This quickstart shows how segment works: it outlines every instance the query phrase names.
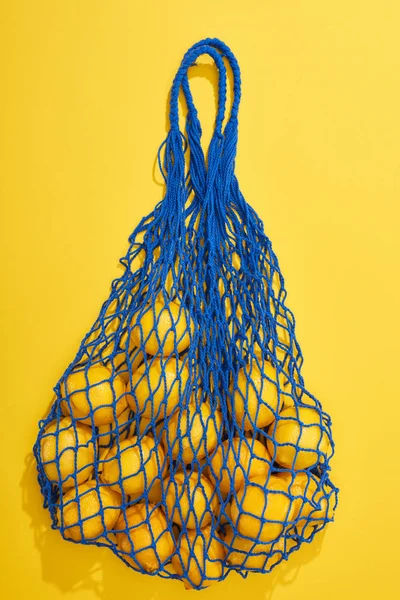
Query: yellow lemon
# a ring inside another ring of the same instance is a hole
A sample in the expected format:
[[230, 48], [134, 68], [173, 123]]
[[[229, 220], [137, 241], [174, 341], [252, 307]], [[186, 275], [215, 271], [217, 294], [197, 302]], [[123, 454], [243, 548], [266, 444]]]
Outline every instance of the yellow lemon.
[[61, 386], [61, 393], [63, 398], [62, 407], [64, 413], [71, 414], [82, 423], [92, 425], [92, 420], [95, 426], [105, 425], [112, 422], [115, 416], [120, 415], [127, 406], [127, 402], [125, 394], [125, 385], [120, 377], [112, 375], [109, 369], [104, 366], [99, 365], [72, 372]]
[[216, 513], [218, 502], [214, 487], [207, 477], [195, 471], [191, 472], [178, 472], [165, 481], [166, 497], [166, 502], [168, 509], [168, 515], [171, 520], [182, 527], [190, 529], [200, 528], [204, 527], [210, 523], [212, 519], [212, 515]]
[[219, 517], [219, 522], [221, 525], [230, 523], [231, 521], [231, 508], [230, 504], [226, 504], [223, 508], [221, 506], [221, 511]]
[[295, 406], [294, 394], [296, 390], [300, 384], [300, 377], [299, 372], [295, 365], [293, 369], [292, 377], [289, 377], [289, 369], [288, 360], [281, 365], [281, 369], [278, 376], [282, 395], [282, 401], [284, 408]]
[[288, 407], [281, 412], [276, 422], [271, 425], [268, 432], [272, 439], [267, 439], [267, 446], [271, 455], [278, 464], [288, 469], [305, 469], [311, 467], [320, 461], [320, 453], [326, 455], [329, 449], [329, 439], [322, 426], [319, 412], [313, 408], [299, 407]]
[[223, 494], [228, 494], [233, 488], [236, 492], [244, 484], [246, 476], [248, 478], [260, 475], [267, 475], [271, 465], [271, 458], [265, 446], [259, 440], [249, 440], [245, 438], [236, 437], [231, 440], [225, 440], [221, 445], [217, 447], [211, 458], [210, 473], [210, 477]]
[[276, 541], [270, 543], [258, 544], [251, 540], [241, 537], [234, 533], [233, 529], [229, 527], [224, 541], [229, 547], [226, 560], [233, 567], [247, 570], [268, 571], [281, 560], [286, 552], [297, 544], [292, 538], [285, 538], [284, 534]]
[[[235, 325], [231, 326], [232, 332], [232, 339], [235, 345], [239, 357], [244, 358], [249, 362], [254, 361], [255, 364], [259, 363], [259, 370], [265, 370], [263, 366], [269, 359], [268, 351], [271, 343], [268, 333], [259, 327], [257, 331], [250, 327], [244, 331]], [[277, 370], [277, 379], [273, 378], [279, 383], [281, 394], [288, 392], [286, 387], [287, 379], [281, 372]], [[269, 365], [265, 368], [269, 370]], [[281, 400], [285, 400], [282, 396]]]
[[321, 486], [320, 482], [315, 480], [317, 478], [310, 477], [303, 493], [305, 496], [305, 502], [303, 502], [298, 519], [296, 523], [296, 532], [303, 537], [308, 539], [316, 528], [321, 528], [325, 523], [327, 519], [333, 519], [336, 501], [336, 496], [333, 490], [326, 486]]
[[152, 419], [144, 416], [143, 415], [140, 419], [139, 424], [139, 433], [140, 435], [147, 434], [145, 435], [152, 434], [153, 430], [152, 425]]
[[127, 384], [130, 379], [130, 373], [134, 372], [144, 360], [143, 352], [138, 348], [135, 347], [132, 337], [129, 338], [128, 355], [127, 358], [126, 346], [128, 338], [128, 333], [126, 330], [122, 335], [119, 343], [117, 352], [111, 360], [110, 357], [115, 347], [115, 340], [110, 344], [107, 350], [107, 355], [103, 359], [107, 357], [110, 360], [106, 360], [106, 365], [111, 371], [113, 366], [118, 376]]
[[181, 410], [176, 408], [165, 427], [163, 435], [163, 442], [166, 455], [170, 449], [174, 461], [181, 455], [182, 462], [186, 464], [191, 463], [195, 458], [197, 462], [214, 450], [218, 441], [218, 435], [221, 434], [222, 422], [222, 417], [220, 411], [216, 410], [212, 412], [209, 403], [204, 403], [197, 405], [191, 401], [186, 408]]
[[263, 371], [261, 371], [255, 359], [249, 365], [239, 371], [236, 385], [233, 391], [233, 400], [231, 403], [233, 415], [239, 426], [247, 430], [256, 428], [262, 428], [270, 424], [274, 420], [279, 409], [278, 380], [277, 371], [271, 363], [264, 361]]
[[304, 392], [304, 388], [300, 384], [300, 376], [298, 371], [295, 367], [293, 370], [292, 378], [289, 377], [287, 364], [285, 364], [282, 371], [279, 372], [279, 378], [282, 395], [282, 402], [284, 408], [292, 407], [296, 406], [295, 396], [297, 397], [299, 402], [308, 406], [316, 408], [317, 404], [314, 398]]
[[160, 440], [164, 426], [164, 420], [162, 419], [155, 423], [151, 418], [146, 417], [142, 416], [139, 421], [139, 435], [150, 435], [155, 439]]
[[223, 563], [225, 556], [225, 548], [219, 536], [215, 532], [211, 538], [211, 527], [209, 526], [199, 531], [193, 530], [182, 532], [178, 543], [177, 551], [172, 558], [172, 564], [177, 574], [182, 577], [186, 589], [194, 587], [207, 587], [221, 579], [223, 571]]
[[283, 402], [283, 406], [286, 408], [295, 406], [295, 402], [293, 396], [292, 396], [289, 394], [284, 394], [282, 397]]
[[76, 541], [89, 540], [94, 539], [113, 529], [116, 522], [120, 514], [121, 498], [120, 494], [106, 486], [101, 485], [97, 485], [96, 481], [88, 481], [75, 488], [68, 490], [62, 498], [60, 507], [58, 510], [58, 522], [63, 531], [65, 537]]
[[[291, 392], [292, 386], [286, 374], [281, 372], [279, 374], [281, 390], [282, 390], [282, 400], [283, 408], [293, 407], [296, 405], [294, 397]], [[296, 375], [293, 376], [296, 377]]]
[[161, 476], [152, 480], [149, 486], [146, 490], [147, 497], [149, 502], [154, 505], [158, 505], [161, 504], [163, 498], [162, 497], [163, 490], [165, 490], [165, 479], [164, 481]]
[[[95, 329], [86, 342], [91, 350], [89, 353], [92, 360], [100, 357], [101, 361], [112, 371], [116, 371], [126, 384], [129, 379], [129, 370], [133, 371], [143, 360], [143, 353], [135, 347], [132, 339], [129, 340], [129, 344], [127, 349], [128, 334], [126, 330], [121, 334], [117, 331], [121, 328], [122, 317], [123, 296], [112, 301], [106, 311], [104, 317], [106, 321], [104, 327], [99, 324]], [[130, 366], [128, 369], [126, 358], [126, 352], [127, 350], [130, 358]], [[93, 341], [99, 340], [98, 347], [93, 352]], [[86, 364], [87, 360], [83, 360], [82, 364]], [[111, 354], [115, 354], [112, 359]]]
[[311, 477], [305, 472], [300, 472], [293, 474], [290, 472], [280, 472], [275, 475], [282, 481], [286, 483], [288, 493], [292, 498], [292, 516], [293, 520], [297, 518], [305, 500], [305, 490]]
[[136, 436], [120, 442], [111, 448], [105, 457], [102, 470], [101, 477], [102, 481], [110, 485], [111, 488], [129, 495], [141, 495], [145, 489], [146, 486], [150, 487], [151, 482], [162, 472], [165, 467], [164, 462], [164, 454], [160, 445], [156, 445], [154, 439], [149, 436], [144, 436], [140, 438]]
[[165, 515], [161, 509], [151, 504], [137, 503], [122, 513], [116, 525], [115, 529], [120, 531], [116, 534], [118, 548], [122, 553], [123, 558], [136, 570], [140, 570], [140, 567], [147, 572], [151, 573], [161, 568], [162, 564], [168, 560], [174, 551], [174, 540], [172, 535], [168, 530]]
[[157, 358], [152, 360], [149, 364], [143, 363], [132, 375], [132, 386], [129, 381], [127, 399], [131, 409], [145, 417], [159, 419], [171, 414], [179, 402], [180, 397], [183, 393], [186, 387], [189, 376], [189, 371], [187, 365], [173, 356], [166, 359]]
[[71, 417], [64, 417], [59, 422], [54, 421], [47, 426], [41, 439], [40, 445], [41, 457], [46, 475], [51, 482], [60, 485], [65, 489], [85, 482], [92, 475], [94, 464], [94, 444], [92, 438], [92, 428], [79, 422], [72, 422]]
[[251, 538], [258, 542], [269, 542], [279, 537], [287, 525], [293, 518], [293, 511], [287, 489], [287, 485], [276, 476], [272, 475], [268, 477], [262, 476], [254, 477], [238, 491], [231, 504], [231, 516], [233, 524], [241, 535]]
[[169, 302], [167, 305], [160, 301], [156, 301], [153, 305], [149, 305], [144, 313], [139, 316], [134, 320], [132, 332], [133, 343], [138, 347], [143, 347], [148, 354], [154, 355], [159, 353], [165, 356], [168, 356], [176, 351], [179, 353], [185, 350], [189, 346], [190, 340], [190, 334], [189, 317], [186, 309], [177, 302]]
[[[98, 427], [98, 443], [100, 451], [100, 460], [103, 460], [105, 456], [108, 452], [111, 444], [116, 438], [121, 441], [133, 436], [135, 432], [136, 422], [135, 418], [130, 408], [128, 407], [118, 416], [116, 420], [109, 424]], [[98, 466], [102, 469], [103, 463]]]

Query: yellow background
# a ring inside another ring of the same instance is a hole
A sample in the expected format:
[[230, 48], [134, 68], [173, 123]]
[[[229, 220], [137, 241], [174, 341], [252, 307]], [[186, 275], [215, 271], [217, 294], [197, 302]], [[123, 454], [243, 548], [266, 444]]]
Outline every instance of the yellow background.
[[[397, 587], [399, 524], [399, 343], [400, 89], [399, 2], [390, 1], [202, 0], [135, 1], [112, 0], [11, 0], [0, 3], [1, 87], [1, 311], [1, 440], [1, 584], [4, 598], [87, 600], [128, 598], [188, 598], [180, 583], [136, 575], [106, 550], [69, 544], [49, 528], [49, 517], [43, 509], [30, 454], [39, 421], [51, 400], [52, 390], [107, 295], [111, 279], [118, 274], [117, 259], [126, 252], [127, 239], [140, 217], [150, 211], [161, 196], [160, 176], [153, 169], [157, 146], [165, 138], [167, 93], [185, 49], [205, 36], [219, 36], [232, 47], [242, 67], [243, 89], [237, 171], [244, 196], [259, 213], [279, 257], [289, 293], [288, 301], [298, 320], [297, 332], [305, 357], [305, 381], [332, 415], [337, 448], [332, 477], [342, 490], [336, 521], [322, 537], [304, 548], [269, 576], [251, 575], [246, 581], [232, 574], [225, 583], [201, 593], [201, 598], [307, 599], [396, 598]], [[212, 67], [201, 67], [192, 77], [193, 91], [207, 132], [211, 132]]]

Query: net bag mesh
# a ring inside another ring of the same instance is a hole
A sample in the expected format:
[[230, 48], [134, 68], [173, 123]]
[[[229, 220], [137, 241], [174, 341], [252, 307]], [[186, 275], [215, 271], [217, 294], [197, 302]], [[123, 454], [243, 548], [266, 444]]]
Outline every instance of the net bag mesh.
[[[330, 480], [330, 463], [334, 450], [330, 418], [306, 387], [301, 373], [303, 358], [295, 333], [295, 317], [286, 305], [286, 289], [278, 262], [259, 218], [242, 196], [234, 171], [237, 142], [241, 71], [231, 50], [218, 39], [206, 39], [195, 45], [185, 54], [170, 91], [170, 129], [159, 153], [159, 165], [165, 180], [165, 198], [134, 229], [126, 256], [122, 257], [123, 275], [112, 282], [110, 294], [73, 360], [55, 387], [56, 398], [46, 418], [41, 421], [34, 450], [38, 467], [38, 480], [54, 527], [70, 542], [107, 546], [130, 567], [142, 573], [183, 580], [186, 587], [200, 589], [225, 578], [232, 569], [245, 576], [251, 571], [267, 573], [332, 521], [337, 501], [337, 489]], [[211, 56], [219, 73], [217, 115], [206, 159], [201, 146], [201, 128], [189, 86], [187, 71], [203, 53]], [[226, 65], [232, 70], [234, 82], [232, 106], [225, 125]], [[185, 133], [180, 132], [177, 100], [182, 89], [187, 107]]]

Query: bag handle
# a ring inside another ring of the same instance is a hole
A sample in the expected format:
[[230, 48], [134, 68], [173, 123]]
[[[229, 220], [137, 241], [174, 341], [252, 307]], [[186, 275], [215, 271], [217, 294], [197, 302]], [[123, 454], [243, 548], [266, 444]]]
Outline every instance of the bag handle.
[[[241, 96], [241, 81], [240, 68], [236, 57], [227, 45], [217, 38], [206, 38], [193, 45], [184, 56], [181, 66], [174, 80], [173, 88], [175, 105], [172, 105], [172, 90], [171, 94], [171, 109], [170, 116], [171, 128], [177, 128], [178, 122], [178, 99], [180, 86], [182, 87], [188, 110], [186, 124], [187, 136], [191, 154], [190, 169], [191, 183], [198, 194], [203, 197], [206, 191], [208, 177], [205, 158], [201, 145], [202, 130], [191, 92], [187, 75], [187, 71], [197, 57], [203, 54], [209, 54], [214, 60], [219, 72], [218, 109], [215, 127], [209, 150], [209, 168], [212, 162], [222, 162], [222, 170], [226, 177], [226, 184], [228, 188], [233, 175], [234, 162], [237, 150], [238, 128], [238, 113]], [[226, 70], [222, 57], [226, 57], [233, 74], [233, 99], [229, 119], [222, 133], [222, 124], [226, 108]], [[216, 157], [216, 146], [220, 148]], [[218, 50], [218, 56], [214, 51]]]
[[[193, 189], [199, 200], [207, 201], [213, 194], [214, 182], [218, 181], [218, 197], [225, 198], [230, 187], [235, 180], [234, 165], [237, 143], [237, 118], [241, 92], [240, 70], [236, 59], [228, 47], [215, 37], [195, 43], [185, 54], [171, 86], [169, 114], [170, 128], [166, 139], [160, 147], [158, 156], [159, 166], [167, 185], [165, 201], [163, 205], [166, 214], [172, 214], [179, 207], [183, 206], [187, 198], [188, 190]], [[208, 150], [208, 163], [207, 167], [201, 144], [201, 127], [190, 89], [187, 73], [197, 58], [203, 54], [208, 54], [214, 61], [219, 72], [218, 87], [218, 106], [214, 130]], [[226, 106], [226, 69], [221, 52], [227, 57], [234, 76], [234, 95], [230, 117], [223, 131], [222, 130]], [[186, 123], [187, 140], [179, 128], [179, 115], [178, 108], [179, 94], [181, 87], [185, 96], [188, 108]], [[188, 178], [185, 177], [185, 151], [188, 145], [190, 149], [190, 160]], [[165, 151], [163, 161], [160, 154], [165, 146]], [[204, 42], [210, 41], [213, 45]]]
[[[200, 41], [193, 45], [189, 52], [201, 46], [209, 46], [218, 50], [222, 58], [226, 57], [227, 59], [233, 75], [233, 99], [230, 116], [230, 120], [237, 120], [241, 96], [241, 76], [239, 64], [235, 56], [229, 47], [223, 42], [217, 38], [207, 38], [201, 41]], [[189, 86], [188, 85], [183, 88], [188, 106], [194, 106]]]
[[[220, 53], [214, 48], [208, 45], [198, 43], [185, 53], [171, 88], [170, 103], [170, 135], [174, 138], [178, 133], [182, 135], [179, 129], [179, 115], [178, 108], [179, 92], [182, 87], [186, 99], [188, 110], [186, 125], [187, 134], [190, 151], [190, 162], [189, 171], [191, 184], [198, 196], [204, 197], [208, 184], [214, 179], [216, 171], [215, 167], [219, 162], [223, 140], [222, 127], [225, 114], [226, 96], [226, 69]], [[202, 130], [190, 90], [187, 73], [197, 58], [204, 54], [208, 54], [214, 61], [219, 72], [218, 85], [218, 105], [213, 134], [210, 143], [208, 153], [208, 163], [209, 169], [207, 169], [204, 154], [200, 144]]]
[[187, 75], [188, 70], [199, 56], [206, 54], [212, 57], [219, 71], [218, 92], [218, 108], [215, 123], [214, 134], [218, 136], [222, 136], [222, 125], [225, 115], [226, 93], [226, 68], [219, 52], [214, 48], [208, 45], [198, 43], [187, 51], [182, 60], [182, 62], [174, 79], [171, 90], [170, 107], [169, 118], [171, 131], [179, 131], [179, 121], [178, 104], [179, 92], [182, 86], [184, 91], [188, 108], [188, 114], [193, 118], [197, 117], [197, 113], [190, 90]]

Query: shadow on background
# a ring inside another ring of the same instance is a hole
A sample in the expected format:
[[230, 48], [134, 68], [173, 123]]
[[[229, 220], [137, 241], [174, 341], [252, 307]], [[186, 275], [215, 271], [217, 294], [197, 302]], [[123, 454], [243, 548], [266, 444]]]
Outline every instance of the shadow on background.
[[[62, 594], [85, 591], [93, 593], [87, 597], [97, 597], [103, 600], [114, 600], [119, 597], [126, 597], [128, 592], [140, 589], [141, 600], [150, 600], [158, 597], [154, 590], [154, 579], [150, 577], [144, 577], [125, 566], [123, 562], [113, 555], [109, 549], [68, 542], [64, 540], [59, 532], [51, 528], [51, 519], [48, 511], [43, 508], [43, 500], [37, 480], [36, 461], [31, 453], [25, 458], [24, 472], [21, 480], [22, 500], [23, 511], [29, 516], [35, 546], [40, 556], [43, 582], [56, 586]], [[180, 588], [179, 582], [165, 581], [165, 591], [171, 590], [171, 599]], [[159, 588], [161, 583], [157, 577]]]
[[[42, 507], [42, 497], [37, 480], [36, 464], [33, 455], [26, 456], [24, 473], [21, 481], [22, 495], [22, 508], [29, 517], [35, 545], [40, 555], [43, 581], [57, 587], [63, 594], [85, 590], [101, 600], [114, 600], [119, 597], [125, 597], [128, 591], [140, 590], [140, 600], [174, 599], [185, 590], [179, 581], [155, 579], [136, 573], [115, 557], [109, 549], [82, 545], [64, 541], [58, 531], [52, 530], [49, 513]], [[302, 548], [267, 575], [250, 574], [246, 580], [232, 572], [225, 581], [202, 592], [201, 597], [208, 600], [220, 598], [221, 593], [227, 594], [231, 597], [241, 597], [251, 590], [252, 596], [257, 588], [256, 599], [273, 600], [276, 587], [288, 585], [293, 583], [302, 567], [319, 555], [324, 539], [325, 530], [318, 534], [312, 544], [303, 544]]]
[[63, 593], [83, 589], [92, 590], [99, 594], [98, 579], [100, 565], [98, 561], [100, 557], [97, 553], [97, 561], [92, 548], [87, 549], [74, 544], [66, 543], [58, 532], [51, 529], [51, 521], [49, 512], [43, 508], [43, 500], [37, 480], [36, 462], [33, 455], [27, 455], [24, 472], [21, 482], [22, 494], [22, 509], [28, 514], [35, 545], [41, 557], [42, 577], [43, 581], [55, 584]]

